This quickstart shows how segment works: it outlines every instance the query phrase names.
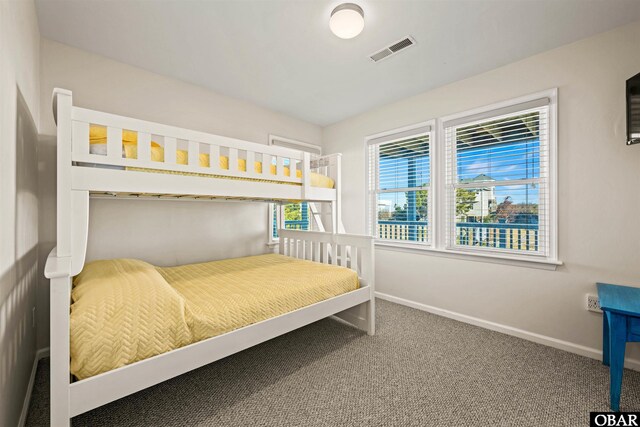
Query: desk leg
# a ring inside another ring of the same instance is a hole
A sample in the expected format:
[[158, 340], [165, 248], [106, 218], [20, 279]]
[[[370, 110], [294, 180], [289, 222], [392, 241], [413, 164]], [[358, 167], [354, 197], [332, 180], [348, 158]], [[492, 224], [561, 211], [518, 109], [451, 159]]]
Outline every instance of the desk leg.
[[609, 325], [609, 321], [608, 317], [610, 312], [604, 311], [603, 314], [603, 338], [602, 343], [603, 359], [602, 361], [605, 366], [610, 366], [610, 348]]
[[610, 360], [610, 406], [612, 411], [619, 411], [619, 407], [623, 373], [626, 342], [627, 335], [626, 326], [627, 326], [626, 317], [615, 313], [609, 313], [609, 320]]

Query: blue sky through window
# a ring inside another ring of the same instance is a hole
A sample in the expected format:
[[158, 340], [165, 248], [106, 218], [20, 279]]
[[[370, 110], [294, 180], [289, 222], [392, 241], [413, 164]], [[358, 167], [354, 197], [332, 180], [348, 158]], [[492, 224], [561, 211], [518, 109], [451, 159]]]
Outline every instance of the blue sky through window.
[[[498, 204], [502, 202], [509, 196], [514, 204], [529, 203], [538, 204], [539, 190], [536, 185], [500, 185], [500, 181], [509, 181], [536, 178], [540, 178], [540, 143], [538, 138], [501, 144], [459, 149], [457, 157], [457, 170], [459, 182], [471, 181], [479, 177], [485, 180], [479, 187], [495, 186], [495, 193]], [[380, 158], [379, 163], [379, 169], [380, 189], [404, 188], [429, 184], [430, 168], [430, 155], [421, 156], [411, 156], [415, 161], [413, 168], [409, 169], [409, 156]], [[379, 198], [379, 209], [384, 210], [389, 207], [392, 211], [395, 205], [403, 206], [407, 203], [405, 192], [395, 192], [393, 193], [380, 193]], [[412, 186], [409, 180], [409, 172], [415, 170], [416, 179]]]
[[[507, 181], [531, 179], [536, 179], [540, 177], [540, 144], [538, 138], [490, 146], [462, 149], [458, 149], [457, 162], [458, 182], [467, 182], [475, 180], [486, 180], [491, 182], [491, 186], [495, 185], [495, 195], [498, 203], [502, 202], [506, 197], [510, 197], [514, 204], [528, 203], [538, 204], [539, 190], [535, 185], [500, 185], [500, 181]], [[484, 181], [485, 188], [488, 182]]]

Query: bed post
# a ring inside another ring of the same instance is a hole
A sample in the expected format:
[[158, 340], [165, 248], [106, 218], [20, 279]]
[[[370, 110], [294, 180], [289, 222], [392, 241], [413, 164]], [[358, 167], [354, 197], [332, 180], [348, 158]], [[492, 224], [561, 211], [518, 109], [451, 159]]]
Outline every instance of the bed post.
[[71, 257], [71, 252], [71, 167], [72, 121], [71, 117], [72, 103], [72, 93], [67, 90], [56, 88], [53, 91], [53, 108], [54, 116], [57, 126], [57, 238], [56, 244], [58, 257]]
[[342, 225], [342, 218], [341, 213], [342, 209], [341, 190], [341, 184], [342, 180], [341, 175], [341, 154], [333, 154], [334, 168], [334, 174], [333, 176], [335, 184], [336, 196], [336, 200], [331, 202], [332, 229], [331, 233], [345, 233], [344, 227]]
[[311, 181], [310, 158], [310, 152], [303, 152], [302, 173], [302, 196], [305, 200], [309, 195], [311, 187]]
[[[370, 300], [365, 303], [367, 324], [367, 335], [375, 335], [375, 258], [374, 241], [372, 237], [366, 249], [363, 253], [363, 276], [365, 276], [369, 282], [370, 294]], [[365, 257], [367, 261], [364, 261]]]
[[[59, 277], [51, 277], [50, 286], [50, 399], [51, 410], [50, 415], [51, 426], [70, 426], [70, 378], [69, 367], [70, 353], [69, 348], [70, 344], [69, 333], [69, 314], [71, 283], [71, 277], [61, 269], [56, 272], [50, 271], [51, 275], [59, 275]], [[66, 266], [71, 266], [68, 261]]]
[[[369, 299], [360, 304], [338, 313], [334, 315], [364, 331], [369, 335], [375, 335], [375, 279], [374, 248], [373, 239], [368, 236], [366, 245], [359, 245], [358, 250], [361, 258], [357, 268], [361, 281], [361, 285], [366, 285], [369, 289]], [[343, 234], [334, 235], [336, 240], [340, 240], [342, 236], [351, 236]]]
[[56, 247], [57, 257], [71, 257], [71, 276], [78, 274], [84, 265], [88, 235], [88, 221], [89, 199], [88, 191], [73, 190], [71, 173], [72, 155], [72, 93], [64, 89], [55, 88], [53, 92], [53, 109], [57, 127], [57, 238]]
[[[83, 220], [88, 214], [88, 192], [72, 192], [71, 176], [72, 118], [72, 95], [70, 91], [56, 88], [53, 92], [53, 110], [57, 128], [57, 239], [56, 246], [49, 256], [45, 268], [45, 276], [50, 279], [50, 352], [51, 356], [50, 377], [51, 426], [70, 426], [70, 350], [69, 323], [71, 284], [72, 278], [82, 267], [86, 245], [82, 244], [83, 237], [80, 231], [87, 221]], [[78, 257], [79, 251], [83, 251], [82, 255]], [[86, 242], [86, 228], [84, 238]]]

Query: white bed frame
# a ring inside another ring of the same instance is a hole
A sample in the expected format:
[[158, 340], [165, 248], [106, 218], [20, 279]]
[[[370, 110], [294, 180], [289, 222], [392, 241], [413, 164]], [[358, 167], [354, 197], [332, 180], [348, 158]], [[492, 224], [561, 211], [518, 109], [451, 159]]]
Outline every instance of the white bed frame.
[[[51, 426], [69, 426], [72, 417], [321, 319], [333, 315], [373, 335], [375, 328], [373, 243], [371, 237], [336, 233], [279, 230], [281, 254], [311, 261], [344, 266], [358, 272], [361, 288], [279, 316], [79, 381], [72, 381], [70, 373], [70, 300], [72, 280], [84, 267], [88, 236], [89, 194], [135, 197], [166, 197], [200, 199], [238, 199], [266, 201], [306, 200], [331, 203], [333, 230], [338, 230], [340, 222], [340, 155], [311, 159], [310, 154], [282, 147], [263, 145], [85, 109], [73, 106], [71, 92], [61, 89], [54, 89], [53, 106], [57, 127], [57, 245], [46, 260], [45, 276], [50, 279]], [[89, 127], [92, 123], [107, 127], [107, 155], [90, 154]], [[125, 159], [122, 155], [122, 129], [138, 131], [138, 159]], [[333, 189], [311, 187], [311, 170], [330, 176], [336, 182]], [[125, 166], [221, 176], [217, 178], [125, 170]], [[150, 161], [151, 139], [164, 145], [165, 161], [161, 163]], [[181, 143], [188, 151], [188, 165], [176, 165], [174, 153]], [[251, 166], [255, 160], [269, 166], [274, 158], [278, 174], [271, 176], [269, 167], [263, 167], [263, 174], [256, 174]], [[199, 153], [209, 153], [212, 165], [206, 169], [199, 165]], [[221, 153], [229, 157], [229, 169], [220, 169], [216, 160]], [[247, 172], [237, 170], [237, 158], [247, 160]], [[224, 177], [270, 180], [266, 182], [228, 179]], [[291, 177], [284, 176], [284, 165], [291, 165]], [[295, 169], [302, 170], [301, 178], [296, 177]]]

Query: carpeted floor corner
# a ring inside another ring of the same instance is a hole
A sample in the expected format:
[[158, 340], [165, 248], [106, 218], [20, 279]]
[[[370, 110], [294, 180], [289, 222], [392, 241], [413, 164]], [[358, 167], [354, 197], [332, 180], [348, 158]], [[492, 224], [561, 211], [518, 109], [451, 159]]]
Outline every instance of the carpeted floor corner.
[[[608, 369], [597, 361], [384, 301], [377, 300], [377, 336], [370, 337], [335, 320], [326, 319], [74, 418], [73, 427], [158, 426], [367, 426], [565, 426], [588, 425], [589, 411], [608, 411]], [[48, 426], [48, 360], [43, 360], [39, 366], [27, 423], [27, 427]], [[625, 370], [621, 411], [640, 410], [640, 372]]]

